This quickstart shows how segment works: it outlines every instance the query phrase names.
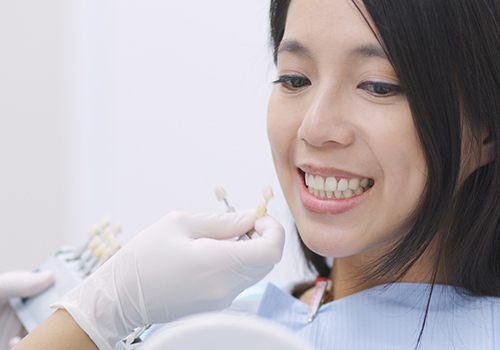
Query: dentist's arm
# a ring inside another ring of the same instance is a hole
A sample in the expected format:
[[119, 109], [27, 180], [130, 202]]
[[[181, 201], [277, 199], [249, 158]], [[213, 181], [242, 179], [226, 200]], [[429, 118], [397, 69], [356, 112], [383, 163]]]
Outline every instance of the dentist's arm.
[[69, 349], [82, 350], [98, 350], [97, 346], [74, 320], [65, 310], [57, 310], [54, 314], [17, 344], [13, 349], [18, 350], [48, 349], [55, 350], [65, 350]]
[[[14, 350], [29, 349], [65, 349], [92, 349], [111, 350], [117, 342], [137, 327], [148, 324], [169, 322], [183, 316], [200, 312], [218, 310], [228, 307], [238, 294], [265, 276], [281, 258], [284, 242], [284, 229], [276, 220], [269, 216], [257, 220], [253, 211], [239, 213], [205, 214], [171, 213], [136, 236], [97, 271], [55, 305], [61, 309], [35, 331], [16, 346]], [[241, 236], [254, 227], [258, 234], [246, 241], [229, 240]]]

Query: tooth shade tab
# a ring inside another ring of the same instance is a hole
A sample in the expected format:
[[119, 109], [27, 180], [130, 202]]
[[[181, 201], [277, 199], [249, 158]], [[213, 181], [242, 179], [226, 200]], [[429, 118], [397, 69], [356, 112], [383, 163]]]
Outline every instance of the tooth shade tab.
[[219, 186], [214, 189], [214, 190], [216, 197], [218, 201], [222, 201], [226, 198], [226, 194], [224, 188], [220, 186]]
[[263, 217], [263, 216], [267, 215], [267, 207], [268, 203], [273, 197], [274, 196], [273, 191], [271, 186], [267, 186], [269, 187], [264, 188], [262, 192], [262, 193], [264, 200], [256, 209], [256, 217], [259, 218]]
[[257, 218], [261, 218], [265, 216], [267, 213], [267, 207], [265, 202], [262, 202], [256, 209], [256, 210], [255, 214]]
[[273, 192], [272, 187], [268, 186], [270, 187], [266, 187], [263, 191], [263, 196], [266, 202], [269, 202], [274, 196]]

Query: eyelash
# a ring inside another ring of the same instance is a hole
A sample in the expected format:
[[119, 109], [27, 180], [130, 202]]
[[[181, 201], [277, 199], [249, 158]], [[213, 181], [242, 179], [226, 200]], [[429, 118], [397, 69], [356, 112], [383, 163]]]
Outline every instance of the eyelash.
[[[398, 94], [402, 92], [402, 88], [398, 85], [387, 83], [381, 82], [367, 81], [358, 85], [358, 88], [364, 88], [370, 93], [374, 96], [384, 98], [393, 96]], [[280, 84], [286, 89], [292, 92], [294, 92], [301, 88], [312, 84], [307, 78], [297, 75], [282, 75], [276, 80], [271, 83], [276, 84]], [[385, 93], [379, 93], [381, 88]], [[379, 91], [377, 94], [377, 89]]]
[[[357, 86], [359, 87], [357, 88], [367, 88], [367, 90], [375, 96], [384, 98], [385, 97], [389, 97], [397, 95], [402, 92], [402, 90], [401, 86], [393, 84], [381, 82], [366, 81]], [[376, 89], [381, 89], [387, 93], [383, 94], [385, 93], [376, 92]]]
[[[273, 81], [273, 84], [280, 84], [286, 89], [291, 91], [295, 91], [301, 87], [311, 85], [311, 83], [307, 78], [297, 75], [281, 75], [277, 80]], [[295, 86], [299, 82], [305, 83], [299, 86]]]

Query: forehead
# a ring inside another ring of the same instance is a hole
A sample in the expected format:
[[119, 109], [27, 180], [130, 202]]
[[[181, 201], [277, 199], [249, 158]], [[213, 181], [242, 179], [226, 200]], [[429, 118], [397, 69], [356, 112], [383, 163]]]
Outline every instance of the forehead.
[[279, 56], [287, 54], [300, 55], [307, 58], [313, 58], [318, 55], [335, 56], [343, 55], [352, 58], [370, 58], [387, 59], [384, 52], [370, 26], [375, 29], [375, 27], [360, 1], [356, 1], [357, 6], [350, 0], [292, 0], [288, 12], [284, 36], [278, 51]]

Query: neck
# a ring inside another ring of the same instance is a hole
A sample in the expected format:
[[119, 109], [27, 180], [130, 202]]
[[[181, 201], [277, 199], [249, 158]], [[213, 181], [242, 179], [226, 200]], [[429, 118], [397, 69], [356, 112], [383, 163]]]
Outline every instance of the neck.
[[[390, 281], [389, 279], [385, 280], [372, 280], [360, 285], [355, 278], [360, 276], [361, 271], [361, 267], [373, 261], [374, 253], [366, 253], [352, 256], [334, 259], [332, 270], [330, 276], [333, 288], [332, 299], [335, 300]], [[432, 283], [433, 267], [436, 260], [436, 245], [434, 241], [403, 277], [399, 282]], [[443, 283], [442, 274], [438, 271], [435, 283]]]

